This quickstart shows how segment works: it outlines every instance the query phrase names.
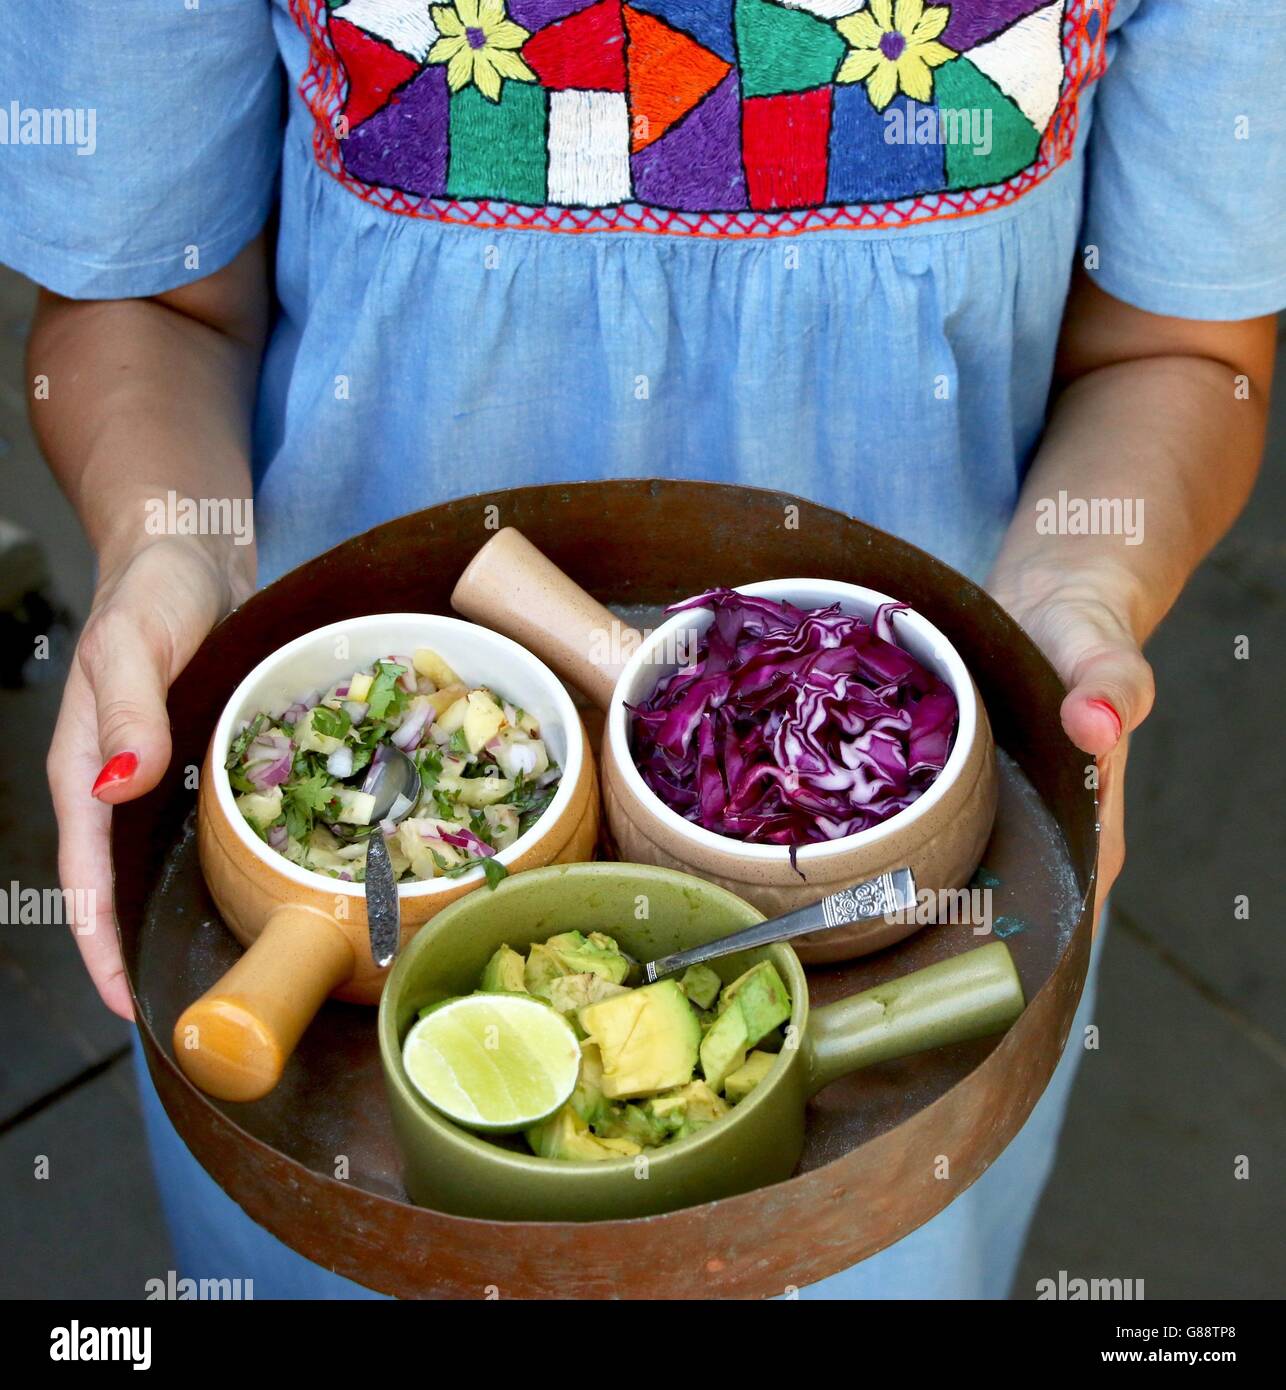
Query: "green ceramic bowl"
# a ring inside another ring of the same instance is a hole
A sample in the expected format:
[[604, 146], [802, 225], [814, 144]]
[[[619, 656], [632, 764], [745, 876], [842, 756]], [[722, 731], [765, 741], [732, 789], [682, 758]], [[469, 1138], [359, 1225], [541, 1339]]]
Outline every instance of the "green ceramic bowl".
[[538, 1158], [521, 1148], [521, 1139], [498, 1142], [464, 1131], [434, 1110], [412, 1086], [401, 1063], [402, 1041], [423, 1005], [473, 990], [491, 954], [503, 943], [518, 950], [570, 929], [606, 931], [640, 962], [696, 945], [763, 919], [756, 909], [722, 888], [673, 870], [633, 864], [583, 863], [526, 871], [493, 890], [469, 894], [431, 919], [402, 953], [386, 984], [378, 1016], [380, 1046], [396, 1136], [403, 1155], [407, 1188], [415, 1203], [449, 1213], [498, 1220], [594, 1220], [642, 1216], [683, 1208], [789, 1178], [803, 1148], [805, 1101], [828, 1082], [868, 1064], [1002, 1031], [1016, 1019], [1025, 1001], [1005, 944], [993, 943], [825, 1007], [810, 1011], [805, 973], [792, 949], [781, 944], [711, 962], [726, 983], [765, 956], [773, 961], [794, 1000], [786, 1044], [766, 1079], [726, 1116], [696, 1134], [634, 1159], [571, 1162]]

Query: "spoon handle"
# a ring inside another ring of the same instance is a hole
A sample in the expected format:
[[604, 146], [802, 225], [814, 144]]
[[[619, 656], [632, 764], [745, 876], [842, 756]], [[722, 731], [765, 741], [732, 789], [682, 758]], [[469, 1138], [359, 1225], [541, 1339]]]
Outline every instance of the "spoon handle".
[[382, 968], [388, 965], [396, 955], [400, 942], [400, 902], [390, 859], [383, 835], [378, 827], [368, 837], [365, 877], [366, 904], [371, 953], [376, 965]]
[[905, 911], [915, 904], [916, 890], [911, 869], [904, 867], [889, 871], [823, 898], [817, 902], [702, 945], [662, 957], [646, 964], [643, 973], [648, 984], [697, 964], [727, 955], [858, 922]]

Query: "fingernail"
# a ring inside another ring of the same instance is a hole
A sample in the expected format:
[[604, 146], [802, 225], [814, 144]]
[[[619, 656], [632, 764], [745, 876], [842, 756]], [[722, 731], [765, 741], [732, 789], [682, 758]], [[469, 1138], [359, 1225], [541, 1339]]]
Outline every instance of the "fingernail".
[[1121, 718], [1112, 704], [1108, 700], [1096, 698], [1088, 701], [1089, 706], [1099, 709], [1109, 716], [1115, 724], [1115, 739], [1120, 740], [1123, 726]]
[[112, 756], [104, 765], [92, 787], [92, 794], [96, 795], [104, 788], [110, 785], [128, 780], [136, 772], [138, 764], [138, 755], [131, 751], [125, 751]]

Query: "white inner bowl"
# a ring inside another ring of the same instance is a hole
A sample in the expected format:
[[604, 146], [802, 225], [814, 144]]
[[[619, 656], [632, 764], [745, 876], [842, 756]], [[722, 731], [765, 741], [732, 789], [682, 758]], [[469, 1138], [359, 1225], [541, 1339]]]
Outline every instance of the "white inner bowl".
[[[712, 610], [703, 607], [673, 614], [643, 641], [623, 669], [612, 697], [606, 723], [606, 739], [625, 782], [663, 823], [698, 845], [751, 860], [789, 865], [789, 847], [744, 842], [700, 827], [666, 806], [645, 782], [633, 760], [629, 735], [630, 715], [625, 705], [640, 705], [663, 680], [682, 666], [674, 654], [682, 649], [680, 633], [691, 631], [699, 639], [714, 619]], [[874, 827], [830, 841], [797, 847], [796, 858], [799, 863], [815, 863], [880, 841], [932, 808], [959, 777], [977, 733], [978, 710], [973, 683], [964, 663], [943, 633], [924, 617], [907, 608], [893, 616], [893, 632], [898, 645], [944, 681], [956, 696], [959, 721], [952, 749], [936, 780], [913, 804]], [[790, 603], [807, 611], [839, 604], [841, 611], [870, 621], [879, 605], [898, 601], [878, 591], [837, 581], [797, 578], [762, 581], [737, 587], [738, 592]], [[695, 657], [695, 643], [690, 643], [689, 652]]]
[[[235, 795], [223, 764], [237, 728], [260, 710], [279, 713], [304, 693], [316, 693], [392, 654], [412, 656], [416, 648], [432, 648], [471, 686], [483, 685], [536, 717], [551, 758], [563, 771], [555, 796], [535, 824], [495, 858], [506, 867], [543, 838], [558, 823], [569, 804], [586, 756], [579, 718], [568, 694], [553, 672], [522, 646], [488, 629], [454, 618], [429, 614], [403, 613], [370, 615], [336, 622], [295, 638], [256, 666], [233, 692], [216, 727], [213, 747], [216, 800], [240, 840], [249, 850], [283, 876], [308, 888], [324, 885], [335, 892], [365, 899], [365, 887], [300, 867], [272, 849], [254, 833], [235, 804]], [[421, 898], [483, 881], [484, 870], [480, 865], [457, 877], [399, 882], [399, 897]]]

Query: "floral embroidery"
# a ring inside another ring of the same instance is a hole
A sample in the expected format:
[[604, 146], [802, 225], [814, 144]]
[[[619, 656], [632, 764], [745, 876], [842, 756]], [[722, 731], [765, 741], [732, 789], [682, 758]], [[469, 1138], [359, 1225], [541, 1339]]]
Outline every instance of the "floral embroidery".
[[321, 164], [362, 198], [401, 213], [488, 225], [584, 230], [617, 229], [742, 236], [836, 227], [893, 226], [976, 211], [1010, 202], [1071, 156], [1078, 92], [1101, 71], [1108, 0], [546, 0], [289, 0], [312, 42], [313, 60], [300, 87], [318, 119], [315, 143]]
[[489, 101], [499, 102], [503, 79], [535, 83], [536, 76], [517, 53], [530, 36], [530, 32], [506, 18], [504, 0], [456, 0], [452, 6], [431, 6], [432, 19], [441, 36], [426, 55], [428, 64], [447, 63], [447, 83], [453, 93], [473, 83]]
[[871, 0], [870, 8], [837, 20], [836, 27], [852, 48], [836, 75], [836, 82], [865, 82], [870, 100], [877, 110], [883, 111], [899, 91], [923, 104], [933, 99], [932, 69], [957, 56], [955, 52], [936, 40], [951, 16], [947, 5], [925, 7], [922, 0], [896, 0], [895, 10], [890, 0]]

